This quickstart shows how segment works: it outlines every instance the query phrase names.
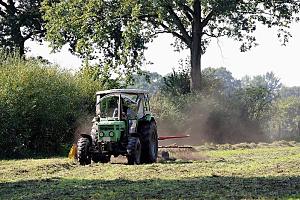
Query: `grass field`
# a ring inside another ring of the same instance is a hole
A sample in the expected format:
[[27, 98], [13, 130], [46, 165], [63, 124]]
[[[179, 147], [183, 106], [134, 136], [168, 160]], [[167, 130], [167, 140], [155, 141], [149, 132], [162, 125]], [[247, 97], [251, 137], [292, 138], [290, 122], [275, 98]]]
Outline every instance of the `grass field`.
[[[276, 199], [300, 199], [300, 143], [279, 143], [258, 145], [254, 144], [226, 145], [219, 146], [211, 145], [196, 147], [199, 151], [192, 154], [193, 161], [186, 159], [188, 156], [183, 156], [185, 159], [179, 159], [173, 162], [164, 162], [148, 165], [130, 166], [122, 163], [108, 164], [94, 164], [87, 166], [79, 166], [76, 162], [63, 158], [15, 160], [0, 160], [0, 199]], [[174, 157], [181, 157], [177, 153]]]

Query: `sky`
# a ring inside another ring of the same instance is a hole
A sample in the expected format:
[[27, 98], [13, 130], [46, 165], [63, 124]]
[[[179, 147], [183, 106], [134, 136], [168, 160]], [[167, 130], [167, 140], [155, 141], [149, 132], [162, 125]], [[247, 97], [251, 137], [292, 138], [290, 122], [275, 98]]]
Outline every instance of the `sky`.
[[[300, 24], [293, 24], [290, 30], [292, 37], [286, 46], [282, 46], [277, 37], [277, 30], [259, 26], [255, 34], [259, 46], [255, 47], [248, 52], [242, 53], [239, 50], [239, 43], [225, 37], [212, 41], [202, 59], [202, 68], [211, 67], [225, 67], [232, 73], [234, 77], [239, 79], [246, 75], [252, 76], [265, 74], [267, 72], [274, 72], [277, 77], [280, 78], [282, 83], [287, 86], [300, 86]], [[185, 59], [189, 55], [189, 51], [175, 52], [172, 46], [169, 45], [173, 42], [172, 36], [165, 34], [155, 39], [153, 43], [149, 44], [145, 54], [147, 60], [152, 62], [152, 65], [144, 66], [144, 69], [164, 75], [172, 71], [172, 68], [178, 69], [179, 65], [178, 63], [179, 59]], [[64, 68], [72, 70], [78, 70], [81, 65], [81, 60], [75, 56], [71, 55], [68, 51], [68, 47], [64, 46], [61, 52], [53, 54], [47, 44], [40, 45], [32, 41], [28, 41], [25, 45], [32, 50], [26, 54], [32, 56], [41, 56], [49, 60], [50, 62], [58, 64]]]

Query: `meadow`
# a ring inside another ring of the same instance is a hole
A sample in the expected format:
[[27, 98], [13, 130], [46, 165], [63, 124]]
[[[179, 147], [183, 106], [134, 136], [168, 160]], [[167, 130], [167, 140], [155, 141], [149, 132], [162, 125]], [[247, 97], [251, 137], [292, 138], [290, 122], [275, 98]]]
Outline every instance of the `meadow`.
[[194, 147], [198, 151], [192, 152], [171, 152], [171, 156], [178, 158], [174, 161], [165, 161], [161, 160], [156, 164], [130, 166], [118, 161], [107, 164], [93, 163], [87, 166], [80, 166], [76, 161], [65, 158], [8, 160], [0, 160], [0, 199], [300, 199], [300, 144], [295, 142], [277, 142], [272, 144], [253, 144], [219, 145], [210, 144]]

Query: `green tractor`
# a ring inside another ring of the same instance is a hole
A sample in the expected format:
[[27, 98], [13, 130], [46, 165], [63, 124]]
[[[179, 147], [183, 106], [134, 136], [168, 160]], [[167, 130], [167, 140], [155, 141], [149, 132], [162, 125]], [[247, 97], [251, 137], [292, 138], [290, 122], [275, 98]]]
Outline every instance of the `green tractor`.
[[156, 121], [150, 111], [149, 96], [146, 90], [130, 89], [111, 89], [113, 90], [100, 91], [96, 93], [96, 117], [92, 120], [93, 125], [90, 133], [83, 133], [77, 143], [77, 156], [78, 160], [81, 165], [86, 165], [91, 163], [91, 161], [96, 162], [106, 163], [110, 162], [111, 155], [112, 156], [116, 157], [120, 155], [126, 156], [129, 164], [153, 163], [157, 161], [158, 145], [158, 141]]

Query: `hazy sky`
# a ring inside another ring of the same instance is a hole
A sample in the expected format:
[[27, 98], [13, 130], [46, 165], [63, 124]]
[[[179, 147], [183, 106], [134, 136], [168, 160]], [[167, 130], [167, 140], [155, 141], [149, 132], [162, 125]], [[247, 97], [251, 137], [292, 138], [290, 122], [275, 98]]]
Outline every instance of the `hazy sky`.
[[[300, 86], [300, 24], [294, 24], [290, 30], [293, 36], [287, 45], [282, 47], [277, 37], [277, 31], [274, 29], [268, 29], [263, 27], [259, 27], [256, 33], [257, 41], [260, 45], [245, 53], [241, 53], [239, 50], [239, 43], [226, 38], [222, 38], [218, 40], [213, 40], [203, 57], [202, 62], [203, 68], [208, 67], [225, 67], [232, 72], [235, 78], [240, 78], [246, 75], [254, 75], [263, 74], [270, 71], [273, 71], [277, 77], [281, 78], [282, 83], [288, 86]], [[170, 44], [172, 42], [172, 38], [168, 35], [163, 35], [156, 39], [153, 43], [149, 44], [149, 48], [146, 52], [146, 58], [154, 63], [153, 65], [144, 67], [150, 71], [155, 71], [163, 75], [171, 72], [172, 68], [178, 68], [178, 60], [181, 58], [186, 58], [190, 51], [174, 52]], [[60, 53], [50, 54], [50, 49], [45, 45], [41, 46], [33, 42], [27, 42], [26, 45], [30, 47], [31, 51], [27, 55], [41, 56], [68, 69], [72, 69], [77, 70], [81, 64], [81, 60], [67, 52], [67, 47], [64, 47]]]

